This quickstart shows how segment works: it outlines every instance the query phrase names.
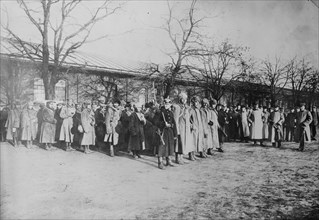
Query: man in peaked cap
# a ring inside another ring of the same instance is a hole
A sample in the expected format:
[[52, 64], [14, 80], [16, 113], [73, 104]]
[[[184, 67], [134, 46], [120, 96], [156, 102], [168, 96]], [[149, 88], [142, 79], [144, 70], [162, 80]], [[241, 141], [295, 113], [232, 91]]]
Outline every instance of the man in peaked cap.
[[310, 128], [309, 126], [313, 119], [311, 113], [307, 110], [305, 108], [306, 104], [305, 103], [301, 103], [300, 106], [300, 112], [298, 112], [296, 116], [297, 120], [297, 127], [296, 134], [298, 135], [299, 143], [299, 151], [303, 151], [304, 150], [305, 142], [309, 142], [311, 141], [311, 137]]

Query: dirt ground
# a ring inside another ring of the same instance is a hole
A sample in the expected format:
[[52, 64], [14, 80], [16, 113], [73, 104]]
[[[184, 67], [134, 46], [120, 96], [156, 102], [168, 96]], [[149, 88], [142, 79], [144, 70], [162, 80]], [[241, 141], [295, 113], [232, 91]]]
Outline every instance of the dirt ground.
[[15, 148], [6, 143], [1, 143], [1, 219], [302, 219], [319, 219], [319, 142], [314, 142], [307, 146], [305, 152], [299, 152], [295, 150], [298, 146], [294, 143], [284, 143], [282, 149], [272, 148], [268, 142], [266, 148], [242, 143], [225, 143], [225, 153], [216, 153], [211, 158], [197, 160], [186, 164], [161, 170], [157, 169], [157, 161], [155, 157], [145, 156], [141, 159], [132, 159], [128, 154], [122, 153], [113, 159], [106, 154], [96, 152], [88, 155], [78, 151], [74, 152], [66, 152], [62, 150], [46, 151], [37, 147], [30, 149], [23, 147]]

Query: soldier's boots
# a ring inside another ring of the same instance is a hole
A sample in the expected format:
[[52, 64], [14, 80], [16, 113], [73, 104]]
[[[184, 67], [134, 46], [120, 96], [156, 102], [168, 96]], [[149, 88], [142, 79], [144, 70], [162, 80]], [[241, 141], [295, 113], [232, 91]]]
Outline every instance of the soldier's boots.
[[170, 157], [166, 157], [166, 166], [169, 166], [174, 167], [174, 165], [173, 165]]
[[162, 157], [158, 157], [158, 168], [161, 169], [165, 169], [164, 164], [163, 166], [163, 161]]
[[176, 163], [181, 165], [185, 164], [184, 163], [183, 159], [182, 154], [177, 154], [177, 152], [175, 156], [176, 158]]
[[114, 149], [113, 145], [110, 145], [110, 156], [113, 157], [114, 157]]
[[194, 161], [195, 161], [195, 158], [192, 151], [191, 153], [190, 151], [189, 156], [189, 160]]

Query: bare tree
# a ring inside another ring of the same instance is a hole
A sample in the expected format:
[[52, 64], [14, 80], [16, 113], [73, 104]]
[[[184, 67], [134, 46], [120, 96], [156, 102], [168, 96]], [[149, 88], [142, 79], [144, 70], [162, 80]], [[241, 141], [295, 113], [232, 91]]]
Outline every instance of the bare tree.
[[[92, 29], [98, 22], [115, 13], [119, 7], [111, 8], [110, 5], [110, 1], [104, 0], [99, 7], [93, 11], [88, 9], [87, 14], [89, 17], [86, 21], [80, 24], [74, 22], [73, 12], [84, 2], [81, 0], [41, 0], [41, 9], [37, 10], [29, 6], [30, 2], [23, 0], [17, 0], [21, 8], [25, 13], [30, 22], [35, 26], [39, 33], [42, 40], [41, 44], [36, 44], [24, 41], [23, 36], [19, 36], [10, 28], [8, 23], [4, 28], [8, 33], [10, 38], [15, 39], [9, 42], [24, 55], [34, 62], [40, 60], [42, 64], [41, 69], [42, 77], [44, 84], [46, 99], [54, 99], [55, 95], [55, 84], [61, 79], [65, 73], [62, 69], [62, 67], [68, 57], [84, 44], [87, 43]], [[57, 17], [51, 18], [52, 7], [59, 7], [59, 18]], [[49, 35], [52, 31], [53, 35], [53, 39], [50, 41]]]
[[265, 60], [262, 61], [260, 71], [262, 77], [261, 78], [264, 85], [267, 86], [269, 94], [270, 94], [271, 105], [275, 105], [279, 95], [280, 95], [287, 84], [288, 83], [289, 75], [289, 64], [283, 64], [280, 58], [276, 57], [274, 63], [272, 63], [269, 59]]
[[224, 95], [226, 90], [230, 88], [234, 80], [239, 79], [248, 68], [246, 63], [243, 57], [243, 53], [247, 50], [247, 48], [235, 46], [226, 41], [217, 46], [204, 46], [201, 50], [200, 54], [197, 55], [199, 63], [197, 66], [194, 64], [188, 66], [189, 72], [196, 81], [204, 88], [208, 95], [217, 100], [219, 100]]
[[299, 61], [295, 58], [293, 59], [292, 59], [288, 67], [289, 73], [288, 72], [289, 81], [291, 88], [293, 96], [293, 102], [295, 103], [300, 102], [302, 97], [302, 93], [305, 92], [306, 88], [308, 85], [313, 73], [313, 68], [309, 65], [311, 64], [304, 59], [303, 59]]
[[[164, 75], [165, 79], [165, 90], [164, 97], [168, 97], [175, 85], [175, 81], [176, 77], [180, 75], [186, 71], [186, 66], [184, 62], [189, 57], [193, 55], [197, 50], [196, 48], [201, 36], [198, 30], [200, 28], [199, 23], [205, 18], [196, 19], [194, 13], [197, 0], [192, 0], [188, 13], [187, 17], [179, 19], [173, 16], [173, 12], [172, 8], [168, 3], [169, 13], [167, 21], [166, 19], [166, 24], [163, 29], [167, 32], [170, 39], [174, 46], [174, 53], [167, 55], [171, 58], [171, 62], [165, 70], [166, 74]], [[177, 31], [174, 27], [178, 26]]]

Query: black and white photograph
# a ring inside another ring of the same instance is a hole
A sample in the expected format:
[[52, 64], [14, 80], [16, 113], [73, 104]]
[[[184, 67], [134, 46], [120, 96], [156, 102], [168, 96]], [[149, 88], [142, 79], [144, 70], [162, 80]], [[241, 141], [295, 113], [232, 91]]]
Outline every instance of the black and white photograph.
[[79, 0], [0, 0], [0, 219], [61, 219], [152, 220], [250, 219], [319, 220], [319, 0]]

